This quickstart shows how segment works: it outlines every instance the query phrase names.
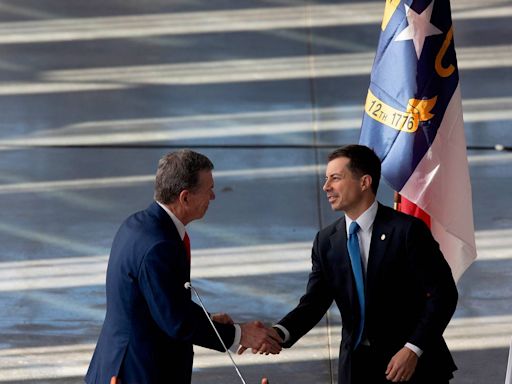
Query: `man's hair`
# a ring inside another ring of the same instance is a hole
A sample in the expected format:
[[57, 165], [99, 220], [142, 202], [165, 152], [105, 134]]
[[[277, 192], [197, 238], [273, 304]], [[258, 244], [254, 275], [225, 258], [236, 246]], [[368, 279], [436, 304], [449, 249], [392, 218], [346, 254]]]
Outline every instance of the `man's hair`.
[[214, 168], [213, 164], [206, 156], [188, 149], [178, 151], [169, 153], [159, 160], [155, 183], [155, 188], [154, 199], [164, 204], [168, 204], [175, 201], [183, 190], [193, 190], [197, 188], [199, 181], [199, 175], [200, 171], [210, 171]]
[[348, 158], [350, 160], [347, 166], [349, 169], [355, 176], [360, 177], [366, 174], [370, 175], [372, 179], [371, 188], [376, 196], [381, 176], [381, 163], [379, 158], [373, 150], [365, 146], [353, 144], [354, 145], [346, 145], [335, 150], [328, 155], [328, 160], [329, 162], [337, 158], [342, 157]]

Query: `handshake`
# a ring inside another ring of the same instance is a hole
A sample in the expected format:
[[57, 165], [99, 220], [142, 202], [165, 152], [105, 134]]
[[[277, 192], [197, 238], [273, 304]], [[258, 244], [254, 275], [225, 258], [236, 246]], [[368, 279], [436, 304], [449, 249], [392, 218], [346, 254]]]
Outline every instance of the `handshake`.
[[[240, 346], [237, 353], [240, 355], [248, 349], [251, 349], [253, 353], [266, 354], [279, 354], [282, 349], [281, 345], [284, 341], [279, 335], [274, 328], [265, 326], [261, 321], [254, 321], [252, 322], [240, 324], [241, 332]], [[230, 316], [224, 313], [220, 313], [212, 315], [212, 320], [225, 324], [233, 324], [233, 321]]]

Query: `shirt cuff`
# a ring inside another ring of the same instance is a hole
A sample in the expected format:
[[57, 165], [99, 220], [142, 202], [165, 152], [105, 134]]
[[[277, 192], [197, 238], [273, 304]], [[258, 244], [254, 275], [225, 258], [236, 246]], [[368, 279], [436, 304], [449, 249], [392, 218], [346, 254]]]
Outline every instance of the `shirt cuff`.
[[272, 326], [282, 331], [285, 337], [283, 341], [283, 343], [284, 343], [288, 342], [290, 338], [290, 334], [288, 330], [286, 328], [279, 324], [276, 324]]
[[231, 352], [236, 353], [239, 347], [241, 339], [241, 328], [239, 324], [234, 324], [235, 329], [235, 333], [233, 343], [229, 349]]
[[413, 344], [409, 343], [407, 343], [406, 342], [405, 347], [411, 350], [419, 357], [421, 357], [423, 350]]

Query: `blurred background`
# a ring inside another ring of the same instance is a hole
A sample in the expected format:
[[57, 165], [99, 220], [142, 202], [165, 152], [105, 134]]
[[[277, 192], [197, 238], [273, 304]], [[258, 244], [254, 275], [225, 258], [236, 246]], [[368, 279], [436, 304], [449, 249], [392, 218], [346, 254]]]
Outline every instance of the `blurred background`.
[[[82, 383], [105, 313], [105, 270], [113, 234], [126, 216], [151, 204], [156, 163], [164, 153], [187, 146], [208, 155], [215, 164], [216, 199], [204, 219], [191, 224], [193, 281], [210, 312], [227, 311], [237, 321], [259, 319], [271, 324], [293, 308], [304, 291], [310, 263], [310, 247], [317, 230], [335, 219], [321, 190], [326, 154], [335, 146], [357, 142], [372, 62], [378, 42], [384, 1], [279, 0], [0, 0], [0, 309], [0, 383]], [[512, 0], [452, 0], [452, 5], [472, 184], [478, 258], [458, 283], [460, 297], [457, 311], [445, 335], [459, 367], [453, 384], [503, 384], [512, 334], [512, 152], [493, 150], [497, 144], [512, 148]], [[273, 383], [335, 383], [340, 329], [339, 312], [334, 309], [293, 348], [275, 357], [246, 355], [235, 358], [249, 383], [267, 375]], [[238, 383], [238, 379], [226, 356], [196, 347], [193, 383]], [[392, 191], [384, 184], [378, 198], [391, 206]]]

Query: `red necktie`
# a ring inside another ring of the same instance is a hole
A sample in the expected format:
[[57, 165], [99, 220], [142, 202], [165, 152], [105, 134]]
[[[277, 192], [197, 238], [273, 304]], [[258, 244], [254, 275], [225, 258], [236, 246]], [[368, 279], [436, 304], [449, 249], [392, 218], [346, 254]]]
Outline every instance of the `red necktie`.
[[187, 233], [185, 231], [185, 234], [183, 240], [185, 247], [185, 248], [187, 252], [187, 257], [190, 264], [191, 261], [191, 252], [190, 239]]

